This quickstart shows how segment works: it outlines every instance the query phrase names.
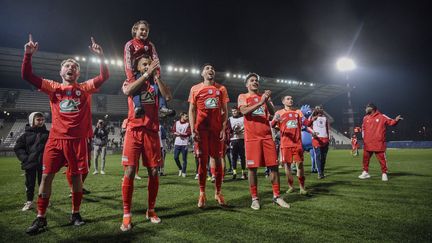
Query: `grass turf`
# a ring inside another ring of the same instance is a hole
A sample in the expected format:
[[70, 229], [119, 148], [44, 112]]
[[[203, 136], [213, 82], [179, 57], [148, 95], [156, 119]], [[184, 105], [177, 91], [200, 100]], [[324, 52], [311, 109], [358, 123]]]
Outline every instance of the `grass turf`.
[[[172, 154], [168, 154], [166, 160], [166, 169], [168, 175], [160, 178], [160, 188], [155, 209], [163, 222], [157, 226], [144, 220], [147, 201], [147, 180], [143, 177], [146, 173], [144, 168], [139, 173], [144, 180], [135, 180], [135, 187], [132, 210], [134, 227], [131, 232], [124, 233], [119, 230], [122, 216], [120, 155], [107, 156], [106, 175], [89, 175], [84, 187], [92, 192], [84, 196], [81, 213], [87, 224], [81, 227], [75, 227], [67, 225], [71, 207], [71, 201], [65, 175], [58, 173], [53, 183], [52, 206], [47, 210], [48, 230], [36, 236], [27, 236], [24, 232], [36, 216], [35, 211], [21, 212], [25, 197], [24, 178], [17, 159], [13, 157], [0, 157], [0, 164], [0, 242], [68, 242], [79, 241], [144, 242], [284, 242], [363, 242], [367, 241], [390, 242], [431, 242], [432, 238], [432, 196], [431, 192], [432, 178], [432, 150], [403, 150], [388, 150], [389, 170], [389, 182], [382, 182], [378, 162], [374, 157], [371, 161], [370, 172], [372, 179], [361, 180], [356, 177], [361, 173], [361, 157], [352, 158], [347, 150], [331, 150], [328, 155], [327, 176], [324, 180], [318, 180], [315, 174], [310, 174], [310, 160], [305, 153], [306, 186], [312, 195], [305, 197], [297, 193], [283, 194], [287, 189], [285, 176], [281, 177], [281, 194], [291, 205], [290, 209], [279, 208], [271, 203], [271, 186], [260, 168], [258, 188], [262, 207], [260, 211], [250, 210], [250, 199], [247, 181], [231, 181], [228, 174], [222, 187], [226, 200], [230, 207], [226, 209], [219, 208], [213, 198], [214, 188], [211, 182], [207, 184], [208, 207], [204, 210], [197, 209], [198, 185], [194, 177], [195, 164], [192, 155], [188, 157], [189, 161], [188, 178], [177, 177], [177, 169], [172, 158]], [[298, 189], [298, 183], [296, 179], [294, 184]]]

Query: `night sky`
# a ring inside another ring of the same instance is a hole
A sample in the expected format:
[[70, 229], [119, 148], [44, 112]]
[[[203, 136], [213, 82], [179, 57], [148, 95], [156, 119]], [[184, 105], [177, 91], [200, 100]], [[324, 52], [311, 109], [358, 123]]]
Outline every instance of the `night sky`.
[[[350, 83], [357, 88], [353, 92], [353, 107], [362, 112], [366, 103], [371, 101], [377, 104], [380, 110], [392, 117], [401, 114], [405, 117], [403, 128], [415, 130], [424, 125], [432, 130], [432, 111], [429, 98], [432, 63], [431, 38], [432, 9], [429, 1], [262, 1], [255, 3], [248, 1], [116, 1], [109, 2], [105, 1], [19, 1], [2, 0], [0, 4], [0, 24], [1, 28], [0, 45], [4, 47], [22, 48], [28, 39], [28, 33], [32, 33], [35, 40], [39, 42], [40, 50], [73, 54], [86, 54], [91, 35], [103, 46], [106, 56], [122, 58], [123, 46], [131, 38], [130, 29], [135, 21], [144, 19], [151, 23], [150, 38], [156, 45], [162, 64], [199, 65], [205, 62], [213, 62], [218, 70], [246, 73], [253, 71], [265, 76], [322, 83], [329, 82], [345, 82], [345, 77], [334, 68], [337, 57], [349, 55], [356, 61], [358, 68], [350, 74]], [[340, 96], [326, 104], [326, 108], [338, 119], [346, 103], [346, 96]], [[7, 87], [7, 83], [0, 81], [1, 87]]]

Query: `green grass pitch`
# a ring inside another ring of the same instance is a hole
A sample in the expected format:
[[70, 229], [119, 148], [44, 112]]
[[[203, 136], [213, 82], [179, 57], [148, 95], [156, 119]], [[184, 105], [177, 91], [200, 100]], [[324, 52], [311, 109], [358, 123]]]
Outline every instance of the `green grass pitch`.
[[[271, 203], [271, 186], [260, 168], [258, 188], [262, 207], [261, 211], [255, 211], [250, 208], [250, 199], [247, 181], [231, 181], [228, 174], [222, 189], [229, 207], [225, 209], [219, 208], [213, 199], [214, 187], [212, 183], [207, 184], [208, 207], [203, 210], [197, 209], [198, 184], [194, 177], [195, 164], [191, 153], [188, 157], [189, 161], [188, 176], [183, 178], [177, 176], [177, 169], [172, 158], [172, 154], [168, 154], [166, 160], [166, 169], [168, 175], [160, 178], [160, 188], [157, 200], [156, 211], [162, 220], [162, 224], [154, 225], [145, 220], [145, 213], [147, 202], [147, 181], [143, 176], [148, 173], [143, 167], [139, 173], [144, 180], [136, 180], [132, 208], [134, 228], [130, 232], [124, 233], [119, 230], [122, 217], [121, 184], [122, 168], [120, 164], [120, 155], [107, 156], [106, 175], [89, 175], [84, 187], [92, 192], [84, 197], [81, 212], [86, 224], [80, 228], [67, 225], [71, 207], [71, 201], [65, 175], [58, 173], [53, 183], [52, 206], [47, 210], [48, 230], [36, 236], [27, 236], [24, 232], [36, 216], [35, 211], [21, 212], [25, 197], [24, 178], [16, 157], [0, 157], [0, 242], [7, 242], [146, 242], [432, 242], [432, 150], [387, 150], [389, 170], [389, 182], [382, 182], [378, 161], [373, 157], [370, 168], [371, 179], [361, 180], [356, 177], [361, 173], [361, 157], [352, 158], [347, 150], [329, 150], [327, 166], [327, 177], [323, 180], [318, 180], [315, 174], [310, 174], [310, 162], [309, 155], [305, 153], [306, 185], [311, 195], [285, 194], [287, 188], [285, 175], [281, 176], [281, 192], [286, 201], [292, 205], [290, 209], [279, 208]], [[295, 185], [298, 190], [298, 183], [295, 179]]]

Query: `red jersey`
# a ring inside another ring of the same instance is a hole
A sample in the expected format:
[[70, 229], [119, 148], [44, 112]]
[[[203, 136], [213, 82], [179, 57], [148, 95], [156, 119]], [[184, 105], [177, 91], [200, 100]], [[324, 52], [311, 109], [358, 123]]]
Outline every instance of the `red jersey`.
[[52, 127], [50, 133], [50, 138], [65, 139], [86, 138], [93, 134], [92, 128], [91, 105], [91, 94], [97, 91], [97, 89], [94, 85], [94, 81], [93, 79], [80, 83], [75, 83], [71, 85], [62, 85], [61, 83], [45, 79], [43, 79], [40, 89], [43, 92], [49, 95], [51, 111], [52, 113]]
[[[128, 95], [128, 114], [127, 127], [135, 128], [136, 127], [144, 127], [149, 130], [156, 132], [160, 131], [159, 130], [159, 119], [158, 115], [159, 107], [159, 100], [156, 94], [155, 90], [148, 80], [141, 86], [141, 100], [142, 106], [145, 111], [144, 116], [139, 118], [135, 118], [134, 106], [133, 97]], [[136, 81], [135, 80], [130, 82], [126, 80], [123, 84], [123, 87], [125, 87], [129, 84]]]
[[[127, 81], [131, 82], [135, 80], [135, 75], [139, 73], [136, 69], [136, 62], [139, 57], [146, 55], [150, 56], [154, 60], [159, 59], [154, 44], [148, 40], [143, 40], [135, 38], [126, 43], [124, 49], [124, 62], [125, 72], [127, 79]], [[158, 74], [160, 74], [160, 70], [158, 68]]]
[[[245, 141], [249, 141], [272, 138], [272, 134], [270, 125], [269, 120], [269, 114], [268, 109], [266, 104], [264, 104], [248, 114], [244, 115], [244, 127], [245, 131], [244, 133]], [[238, 107], [245, 106], [251, 106], [260, 102], [262, 94], [252, 94], [246, 93], [238, 96]]]
[[229, 98], [225, 86], [215, 83], [212, 85], [206, 85], [202, 82], [191, 87], [188, 102], [194, 104], [196, 107], [197, 111], [195, 123], [195, 131], [206, 130], [220, 133], [223, 123], [222, 118], [222, 106], [229, 102]]
[[396, 120], [392, 119], [376, 110], [375, 114], [367, 115], [363, 118], [362, 130], [363, 134], [364, 146], [364, 150], [369, 151], [386, 151], [386, 146], [385, 142], [386, 138], [385, 135], [387, 126], [393, 126], [398, 123]]
[[358, 149], [359, 147], [358, 141], [357, 138], [351, 138], [351, 141], [352, 149]]
[[298, 110], [291, 110], [281, 109], [276, 112], [275, 115], [280, 117], [280, 121], [276, 123], [280, 130], [280, 138], [281, 136], [280, 145], [282, 148], [289, 147], [295, 147], [302, 148], [301, 132], [302, 124], [302, 120], [303, 114]]

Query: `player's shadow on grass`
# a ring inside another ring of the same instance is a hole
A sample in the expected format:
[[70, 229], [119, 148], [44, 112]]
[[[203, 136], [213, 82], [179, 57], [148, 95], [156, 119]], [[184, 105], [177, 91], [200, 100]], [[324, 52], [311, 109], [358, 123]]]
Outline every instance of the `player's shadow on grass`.
[[389, 175], [389, 177], [400, 177], [407, 176], [424, 177], [430, 177], [430, 176], [422, 174], [413, 173], [405, 172], [390, 172]]
[[157, 235], [157, 232], [148, 228], [141, 228], [133, 227], [131, 231], [127, 232], [121, 232], [119, 228], [118, 231], [114, 231], [108, 234], [107, 233], [99, 234], [88, 236], [81, 236], [74, 238], [70, 240], [63, 240], [58, 242], [63, 242], [67, 243], [72, 242], [146, 242]]

